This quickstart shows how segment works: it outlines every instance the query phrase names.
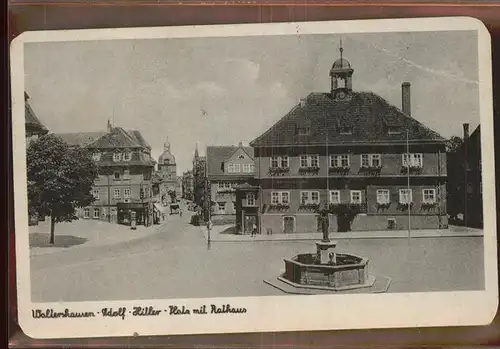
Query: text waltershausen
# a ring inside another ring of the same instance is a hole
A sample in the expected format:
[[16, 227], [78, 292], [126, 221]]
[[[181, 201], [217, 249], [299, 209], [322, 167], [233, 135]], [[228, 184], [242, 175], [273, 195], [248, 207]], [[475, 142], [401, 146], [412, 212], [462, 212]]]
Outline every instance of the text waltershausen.
[[52, 309], [47, 309], [44, 311], [40, 309], [36, 309], [32, 310], [32, 317], [37, 319], [44, 318], [82, 318], [95, 317], [95, 314], [92, 312], [73, 312], [66, 308], [65, 310], [61, 312], [57, 312]]

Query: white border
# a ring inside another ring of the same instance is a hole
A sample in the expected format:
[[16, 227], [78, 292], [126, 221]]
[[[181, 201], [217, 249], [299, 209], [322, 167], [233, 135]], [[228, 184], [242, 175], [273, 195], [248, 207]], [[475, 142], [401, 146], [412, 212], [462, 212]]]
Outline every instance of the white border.
[[[448, 18], [436, 18], [261, 24], [168, 27], [164, 28], [139, 28], [25, 32], [12, 42], [11, 49], [14, 191], [19, 325], [28, 336], [38, 338], [98, 337], [108, 336], [156, 335], [252, 332], [409, 327], [481, 325], [490, 323], [497, 312], [498, 298], [494, 155], [493, 141], [492, 78], [490, 35], [484, 25], [476, 19], [461, 17]], [[140, 301], [61, 303], [31, 303], [28, 233], [24, 112], [24, 43], [46, 42], [135, 39], [280, 35], [428, 31], [456, 31], [475, 30], [478, 34], [480, 110], [482, 145], [483, 182], [484, 215], [485, 291], [477, 291], [367, 295], [363, 294], [347, 295], [244, 297], [225, 299], [184, 299]], [[190, 316], [129, 317], [125, 320], [96, 318], [76, 319], [50, 319], [38, 320], [31, 317], [31, 308], [69, 308], [73, 311], [97, 311], [104, 307], [152, 305], [163, 309], [170, 304], [186, 305], [193, 308], [210, 303], [219, 304], [229, 303], [234, 307], [247, 307], [247, 314]]]

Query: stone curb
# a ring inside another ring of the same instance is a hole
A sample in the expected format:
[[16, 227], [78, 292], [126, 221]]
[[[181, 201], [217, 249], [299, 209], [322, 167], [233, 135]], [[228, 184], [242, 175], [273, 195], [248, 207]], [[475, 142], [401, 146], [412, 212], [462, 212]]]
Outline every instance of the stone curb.
[[[386, 234], [374, 232], [365, 235], [357, 234], [330, 234], [330, 238], [334, 240], [371, 239], [398, 239], [421, 238], [473, 237], [483, 237], [485, 233], [477, 231], [462, 232], [425, 233], [422, 231], [415, 231], [414, 234], [409, 237], [405, 231], [400, 234]], [[229, 239], [223, 237], [219, 234], [214, 234], [209, 241], [214, 242], [245, 242], [256, 241], [260, 242], [269, 241], [315, 241], [321, 238], [321, 234], [314, 236], [291, 236], [283, 237], [276, 234], [275, 237], [261, 236], [252, 237], [246, 236], [235, 236]], [[208, 240], [208, 234], [206, 228], [200, 228], [206, 240]]]

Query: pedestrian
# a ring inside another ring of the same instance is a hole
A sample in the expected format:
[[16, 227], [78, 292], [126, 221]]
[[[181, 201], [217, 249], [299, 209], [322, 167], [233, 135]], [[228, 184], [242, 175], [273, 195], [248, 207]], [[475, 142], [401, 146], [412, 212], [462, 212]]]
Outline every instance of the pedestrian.
[[252, 229], [251, 236], [251, 237], [255, 237], [257, 233], [257, 227], [254, 222]]

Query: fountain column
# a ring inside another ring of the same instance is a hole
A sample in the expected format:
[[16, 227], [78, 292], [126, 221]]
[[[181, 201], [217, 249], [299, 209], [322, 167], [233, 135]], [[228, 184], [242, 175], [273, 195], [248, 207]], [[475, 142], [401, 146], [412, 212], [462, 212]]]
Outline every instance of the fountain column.
[[337, 241], [331, 241], [329, 238], [329, 219], [328, 212], [325, 211], [320, 214], [321, 223], [323, 236], [322, 241], [316, 242], [317, 252], [317, 258], [320, 262], [320, 264], [336, 264], [336, 254], [335, 249], [337, 245]]

